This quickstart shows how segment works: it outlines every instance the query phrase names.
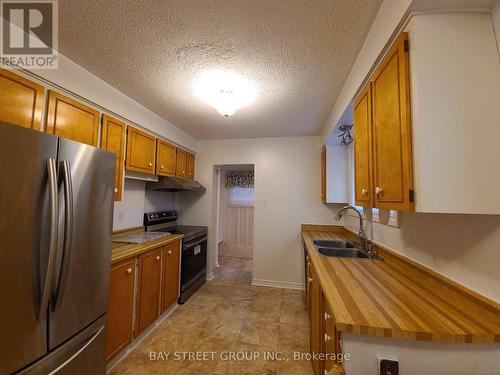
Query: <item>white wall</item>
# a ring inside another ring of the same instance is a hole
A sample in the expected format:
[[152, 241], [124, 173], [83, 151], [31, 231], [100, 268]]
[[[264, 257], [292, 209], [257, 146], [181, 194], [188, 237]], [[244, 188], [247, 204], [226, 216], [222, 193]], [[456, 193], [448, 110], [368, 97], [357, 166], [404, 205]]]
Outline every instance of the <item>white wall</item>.
[[410, 44], [410, 67], [414, 177], [416, 197], [415, 210], [419, 212], [500, 214], [500, 170], [498, 166], [500, 151], [498, 144], [500, 132], [500, 64], [491, 19], [488, 13], [444, 13], [413, 16], [408, 25]]
[[444, 375], [492, 375], [500, 373], [500, 344], [463, 344], [453, 343], [449, 344], [422, 342], [352, 334], [343, 334], [343, 353], [350, 353], [350, 360], [344, 362], [347, 375], [370, 374], [378, 374], [378, 363], [377, 356], [382, 356], [386, 358], [395, 358], [399, 360], [399, 373], [407, 375], [435, 374]]
[[177, 193], [156, 191], [145, 191], [145, 182], [131, 179], [126, 179], [122, 199], [123, 200], [115, 203], [113, 225], [113, 230], [127, 229], [142, 226], [143, 224], [143, 213], [161, 210], [171, 210], [176, 208]]
[[201, 196], [193, 196], [178, 207], [181, 211], [183, 222], [209, 226], [209, 273], [213, 269], [216, 232], [214, 223], [215, 219], [214, 166], [226, 164], [254, 164], [255, 170], [254, 239], [254, 282], [298, 288], [303, 287], [303, 258], [299, 236], [301, 223], [333, 223], [336, 212], [335, 208], [324, 206], [321, 202], [320, 177], [320, 137], [296, 137], [200, 141], [199, 156], [196, 167], [198, 180], [207, 187], [207, 192]]

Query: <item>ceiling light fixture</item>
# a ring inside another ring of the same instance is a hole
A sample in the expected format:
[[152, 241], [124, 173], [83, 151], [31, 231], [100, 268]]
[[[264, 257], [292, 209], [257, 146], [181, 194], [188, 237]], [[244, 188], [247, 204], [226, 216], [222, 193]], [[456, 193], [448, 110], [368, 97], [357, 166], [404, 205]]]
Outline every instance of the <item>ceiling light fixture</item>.
[[235, 113], [240, 108], [250, 104], [254, 101], [257, 95], [257, 91], [255, 82], [248, 80], [240, 74], [232, 71], [216, 70], [210, 70], [199, 73], [194, 79], [192, 85], [194, 94], [208, 104], [216, 108], [218, 112], [227, 117]]

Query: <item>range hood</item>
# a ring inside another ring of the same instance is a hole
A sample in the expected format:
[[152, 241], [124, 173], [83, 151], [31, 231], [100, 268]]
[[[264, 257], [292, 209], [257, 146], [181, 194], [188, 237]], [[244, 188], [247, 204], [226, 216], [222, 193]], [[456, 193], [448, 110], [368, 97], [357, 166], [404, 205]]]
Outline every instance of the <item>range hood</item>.
[[180, 179], [175, 177], [159, 176], [158, 182], [149, 182], [146, 186], [147, 190], [176, 192], [183, 191], [206, 191], [206, 188], [196, 181], [188, 179]]

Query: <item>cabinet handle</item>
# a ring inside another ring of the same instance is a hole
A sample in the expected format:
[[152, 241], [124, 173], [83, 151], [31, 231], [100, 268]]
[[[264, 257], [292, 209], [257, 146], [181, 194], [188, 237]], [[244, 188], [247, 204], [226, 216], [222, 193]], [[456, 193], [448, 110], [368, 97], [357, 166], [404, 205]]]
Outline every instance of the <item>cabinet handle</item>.
[[361, 192], [363, 196], [364, 195], [367, 195], [368, 191], [366, 188], [362, 188]]
[[152, 163], [151, 162], [148, 164], [150, 168], [151, 166], [152, 168]]
[[162, 166], [161, 164], [160, 169], [163, 170], [164, 168], [163, 164]]
[[126, 270], [127, 274], [131, 274], [132, 272], [132, 268], [129, 268]]
[[331, 318], [331, 315], [325, 312], [324, 315], [324, 320], [326, 321], [331, 320], [332, 316]]
[[114, 188], [114, 192], [117, 193], [118, 192], [118, 188]]
[[156, 259], [158, 262], [160, 260], [160, 256], [156, 256], [155, 260]]
[[168, 250], [168, 254], [172, 254], [172, 251], [170, 250]]
[[375, 191], [377, 195], [383, 192], [383, 189], [377, 186], [375, 190]]
[[326, 343], [333, 340], [333, 337], [328, 335], [325, 333], [324, 337], [325, 343]]
[[308, 279], [309, 283], [312, 283], [313, 280], [310, 276]]

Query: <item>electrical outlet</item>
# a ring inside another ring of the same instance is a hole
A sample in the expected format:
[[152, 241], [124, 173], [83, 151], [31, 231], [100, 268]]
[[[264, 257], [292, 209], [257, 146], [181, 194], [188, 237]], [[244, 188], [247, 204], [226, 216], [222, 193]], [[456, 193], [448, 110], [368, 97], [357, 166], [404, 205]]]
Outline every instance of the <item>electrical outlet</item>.
[[381, 375], [398, 375], [399, 373], [399, 362], [397, 358], [392, 356], [377, 356], [379, 366], [379, 372], [377, 372]]

